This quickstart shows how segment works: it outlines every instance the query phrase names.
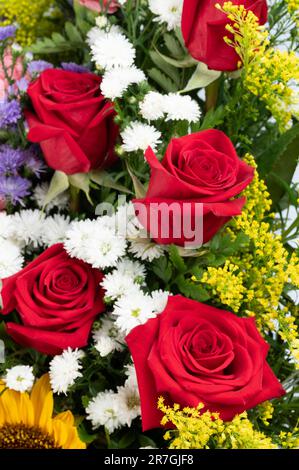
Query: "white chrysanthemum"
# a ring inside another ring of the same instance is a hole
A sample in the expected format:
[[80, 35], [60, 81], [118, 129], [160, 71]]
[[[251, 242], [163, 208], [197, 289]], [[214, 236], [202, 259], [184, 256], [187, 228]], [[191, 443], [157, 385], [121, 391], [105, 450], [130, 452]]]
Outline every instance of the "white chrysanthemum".
[[94, 232], [90, 234], [89, 243], [86, 243], [84, 247], [84, 252], [80, 258], [92, 265], [95, 268], [105, 269], [106, 268], [115, 266], [119, 258], [125, 255], [127, 244], [125, 239], [116, 235], [113, 231], [103, 227], [95, 227]]
[[35, 378], [33, 374], [33, 367], [26, 365], [18, 365], [6, 370], [6, 375], [5, 373], [4, 381], [6, 385], [9, 389], [14, 390], [18, 392], [23, 392], [30, 391], [33, 385]]
[[100, 27], [96, 26], [92, 27], [87, 34], [86, 40], [88, 45], [91, 47], [96, 41], [98, 39], [101, 37], [103, 37], [104, 32]]
[[161, 142], [161, 134], [155, 127], [135, 121], [128, 125], [121, 134], [123, 141], [122, 148], [127, 152], [134, 152], [140, 150], [145, 151], [149, 146], [155, 151], [157, 147]]
[[40, 210], [36, 209], [34, 210], [28, 209], [26, 210], [22, 210], [12, 215], [12, 221], [13, 225], [12, 236], [19, 242], [24, 245], [31, 245], [36, 248], [42, 244], [42, 236], [44, 224], [45, 215]]
[[101, 285], [105, 291], [105, 298], [115, 300], [128, 292], [133, 289], [135, 285], [132, 277], [125, 275], [116, 270], [113, 271], [113, 272], [106, 275], [102, 281]]
[[60, 355], [55, 356], [51, 361], [49, 368], [49, 372], [51, 387], [54, 393], [60, 394], [62, 393], [66, 395], [69, 388], [74, 384], [76, 379], [82, 376], [81, 370], [82, 366], [79, 361], [84, 356], [84, 352], [78, 349], [74, 350], [69, 348]]
[[115, 218], [117, 230], [117, 233], [127, 238], [128, 240], [132, 238], [136, 238], [139, 234], [142, 227], [140, 223], [135, 214], [135, 209], [133, 204], [134, 203], [130, 202], [122, 205], [118, 208]]
[[69, 229], [66, 234], [66, 239], [65, 237], [64, 245], [65, 249], [70, 256], [77, 258], [81, 258], [82, 254], [84, 254], [84, 250], [85, 244], [89, 242], [90, 236], [94, 229], [94, 221], [90, 220], [85, 220], [83, 221], [76, 221], [72, 222]]
[[128, 250], [131, 253], [137, 258], [143, 260], [147, 260], [151, 262], [155, 259], [161, 257], [164, 253], [165, 249], [163, 246], [156, 243], [149, 238], [143, 237], [134, 239], [130, 239], [130, 246]]
[[24, 260], [19, 248], [13, 241], [2, 239], [0, 236], [0, 279], [8, 277], [15, 274], [21, 270], [23, 266]]
[[189, 122], [197, 122], [201, 116], [201, 112], [198, 103], [194, 100], [188, 95], [183, 96], [179, 94], [174, 93], [170, 93], [164, 97], [164, 110], [167, 115], [166, 120], [186, 120]]
[[164, 115], [164, 107], [165, 109], [164, 102], [165, 96], [157, 92], [151, 91], [145, 96], [143, 100], [140, 104], [140, 112], [143, 118], [147, 120], [156, 120], [162, 118]]
[[111, 29], [109, 32], [103, 32], [97, 37], [93, 36], [93, 40], [90, 44], [92, 58], [96, 65], [106, 70], [109, 70], [115, 67], [130, 67], [134, 62], [136, 52], [133, 46], [125, 36], [119, 32]]
[[136, 371], [134, 364], [129, 364], [124, 368], [126, 368], [126, 372], [127, 378], [125, 384], [125, 386], [132, 388], [138, 388], [137, 378]]
[[7, 214], [5, 211], [0, 211], [0, 237], [5, 238], [10, 238], [12, 234], [13, 230], [12, 216]]
[[[101, 27], [97, 25], [90, 29], [88, 33], [87, 34], [87, 40], [86, 38], [87, 43], [90, 47], [99, 39], [105, 37], [106, 31], [101, 28]], [[121, 30], [119, 26], [115, 25], [109, 25], [109, 32], [112, 32], [121, 34]]]
[[93, 338], [95, 345], [95, 349], [99, 352], [102, 357], [104, 357], [114, 351], [122, 351], [124, 347], [124, 335], [117, 327], [114, 321], [109, 318], [101, 318], [101, 327], [93, 331]]
[[118, 387], [117, 397], [120, 404], [120, 408], [119, 419], [124, 427], [126, 424], [129, 428], [131, 425], [133, 420], [138, 417], [141, 413], [140, 402], [140, 398], [139, 394], [138, 389], [134, 387], [133, 388], [126, 386]]
[[115, 351], [115, 343], [113, 339], [105, 336], [100, 336], [96, 343], [95, 344], [95, 348], [99, 353], [101, 357], [105, 357], [109, 355], [110, 353]]
[[104, 392], [100, 392], [96, 397], [91, 400], [86, 409], [87, 419], [92, 422], [93, 430], [101, 426], [105, 426], [109, 433], [113, 432], [121, 426], [122, 424], [119, 417], [121, 410], [121, 403], [119, 399], [117, 394], [112, 391], [106, 391]]
[[126, 295], [119, 298], [114, 306], [113, 314], [116, 316], [116, 324], [120, 330], [125, 332], [127, 334], [136, 326], [146, 323], [147, 320], [155, 317], [157, 312], [154, 311], [154, 303], [151, 297], [143, 292], [137, 287]]
[[160, 313], [164, 311], [168, 302], [168, 300], [170, 293], [166, 291], [164, 291], [160, 289], [160, 290], [153, 291], [151, 292], [152, 302], [153, 300], [154, 310], [158, 313]]
[[103, 15], [99, 15], [96, 19], [95, 21], [98, 28], [103, 29], [105, 29], [108, 24], [109, 24], [107, 16]]
[[149, 9], [158, 17], [154, 20], [160, 23], [167, 23], [167, 30], [172, 30], [181, 25], [181, 21], [183, 4], [183, 0], [149, 0]]
[[134, 65], [128, 67], [117, 67], [113, 69], [106, 71], [102, 79], [102, 82], [100, 87], [103, 94], [106, 98], [113, 100], [117, 98], [121, 98], [130, 85], [140, 83], [146, 79], [144, 72], [139, 69]]
[[66, 234], [69, 229], [70, 225], [70, 217], [58, 214], [55, 215], [47, 217], [44, 222], [44, 227], [42, 235], [42, 240], [46, 246], [51, 246], [57, 243], [61, 243], [64, 241]]
[[122, 276], [127, 276], [133, 279], [134, 282], [141, 283], [145, 278], [146, 272], [145, 268], [141, 263], [137, 261], [133, 261], [127, 258], [126, 258], [119, 261], [116, 266], [116, 269], [118, 273], [124, 275]]
[[[49, 189], [49, 184], [45, 182], [36, 186], [33, 193], [32, 198], [40, 209], [44, 209], [44, 202]], [[69, 195], [67, 191], [65, 191], [52, 200], [45, 208], [45, 211], [48, 212], [55, 207], [59, 208], [60, 211], [68, 207], [69, 201]]]

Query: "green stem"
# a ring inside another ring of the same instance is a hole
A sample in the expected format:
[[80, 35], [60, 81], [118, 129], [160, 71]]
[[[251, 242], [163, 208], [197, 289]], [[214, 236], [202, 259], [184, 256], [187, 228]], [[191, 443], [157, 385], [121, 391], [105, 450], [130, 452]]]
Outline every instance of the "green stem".
[[205, 88], [206, 96], [206, 113], [210, 110], [215, 108], [217, 104], [220, 84], [220, 78], [219, 78]]
[[80, 207], [80, 189], [77, 188], [73, 186], [70, 186], [70, 211], [71, 215], [75, 215], [79, 213]]

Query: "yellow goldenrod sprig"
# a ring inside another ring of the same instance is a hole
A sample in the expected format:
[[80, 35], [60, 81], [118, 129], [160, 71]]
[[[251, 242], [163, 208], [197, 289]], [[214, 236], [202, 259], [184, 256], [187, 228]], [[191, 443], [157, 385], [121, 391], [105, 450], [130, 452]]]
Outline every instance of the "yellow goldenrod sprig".
[[298, 26], [299, 26], [299, 0], [285, 0], [285, 1], [287, 5], [288, 11]]
[[203, 412], [204, 405], [200, 403], [197, 408], [192, 408], [186, 407], [182, 409], [176, 403], [172, 408], [166, 405], [163, 396], [158, 399], [158, 409], [164, 413], [161, 424], [164, 425], [170, 422], [177, 428], [172, 431], [167, 431], [164, 436], [164, 440], [171, 440], [169, 448], [176, 449], [206, 449], [210, 448], [243, 449], [270, 449], [278, 447], [265, 434], [254, 429], [253, 424], [248, 420], [246, 412], [236, 416], [229, 422], [225, 422], [220, 418], [218, 413], [212, 413], [208, 411]]
[[39, 33], [45, 33], [44, 29], [54, 29], [50, 22], [46, 20], [45, 15], [54, 5], [54, 0], [1, 0], [0, 5], [0, 19], [1, 17], [0, 25], [4, 25], [16, 23], [19, 25], [16, 35], [17, 42], [23, 46], [27, 46], [34, 42], [39, 35]]
[[260, 25], [258, 19], [251, 10], [247, 10], [243, 5], [235, 5], [230, 2], [226, 2], [223, 6], [217, 5], [215, 6], [225, 13], [230, 21], [226, 28], [228, 32], [232, 34], [232, 38], [226, 37], [224, 39], [226, 43], [234, 48], [240, 57], [239, 67], [243, 66], [243, 71], [242, 75], [245, 88], [264, 102], [266, 107], [271, 113], [277, 122], [281, 132], [285, 131], [289, 127], [292, 116], [299, 118], [299, 97], [292, 86], [299, 83], [299, 59], [295, 52], [282, 51], [269, 46], [269, 34], [264, 27]]

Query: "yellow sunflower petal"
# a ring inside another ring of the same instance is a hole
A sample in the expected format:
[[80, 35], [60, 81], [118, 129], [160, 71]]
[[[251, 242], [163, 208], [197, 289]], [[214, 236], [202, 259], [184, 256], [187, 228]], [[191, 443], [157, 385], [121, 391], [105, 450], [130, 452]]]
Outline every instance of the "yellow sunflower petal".
[[76, 427], [72, 426], [60, 420], [53, 420], [53, 428], [55, 440], [58, 446], [64, 449], [86, 449], [86, 444], [81, 441], [78, 434]]
[[19, 409], [19, 413], [21, 422], [29, 426], [33, 426], [34, 424], [34, 410], [29, 395], [26, 393], [19, 393], [19, 403], [18, 405]]
[[59, 420], [64, 422], [70, 426], [74, 426], [74, 417], [70, 410], [63, 412], [57, 415], [54, 419], [55, 420]]
[[69, 430], [68, 437], [68, 438], [65, 444], [65, 449], [86, 449], [86, 444], [80, 440], [77, 430], [75, 427], [73, 427]]
[[37, 381], [33, 387], [31, 394], [31, 401], [34, 409], [35, 419], [35, 424], [45, 429], [47, 426], [47, 422], [51, 420], [53, 412], [53, 396], [50, 385], [49, 376], [48, 374], [45, 374]]
[[70, 429], [63, 421], [57, 420], [53, 420], [53, 429], [52, 434], [54, 438], [57, 445], [61, 448], [66, 449], [65, 444], [67, 441], [68, 437], [68, 433]]
[[19, 392], [7, 389], [3, 390], [0, 396], [0, 402], [1, 412], [4, 416], [5, 421], [8, 423], [16, 423], [20, 422], [20, 416], [18, 404], [19, 402]]

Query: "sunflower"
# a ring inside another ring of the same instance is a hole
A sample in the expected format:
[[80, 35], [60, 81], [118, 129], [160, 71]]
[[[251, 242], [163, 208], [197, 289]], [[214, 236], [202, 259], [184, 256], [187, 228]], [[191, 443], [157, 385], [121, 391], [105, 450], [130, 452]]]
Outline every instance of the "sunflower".
[[7, 389], [4, 382], [0, 380], [0, 449], [85, 449], [86, 445], [80, 440], [77, 430], [74, 424], [74, 417], [70, 410], [59, 414], [53, 418], [53, 395], [50, 386], [48, 374], [45, 374], [35, 383], [30, 394], [26, 393], [22, 393]]

